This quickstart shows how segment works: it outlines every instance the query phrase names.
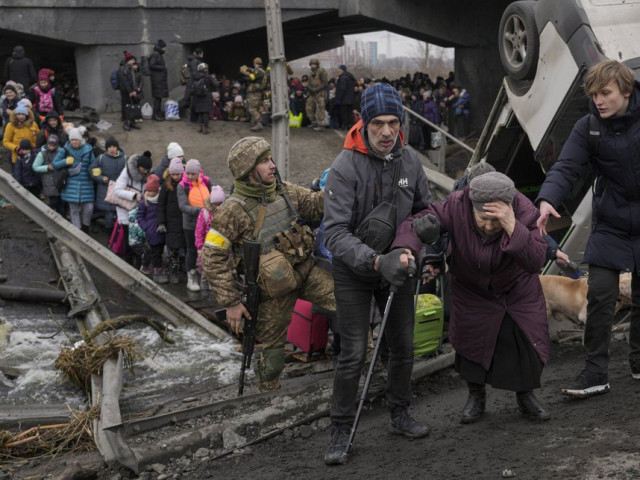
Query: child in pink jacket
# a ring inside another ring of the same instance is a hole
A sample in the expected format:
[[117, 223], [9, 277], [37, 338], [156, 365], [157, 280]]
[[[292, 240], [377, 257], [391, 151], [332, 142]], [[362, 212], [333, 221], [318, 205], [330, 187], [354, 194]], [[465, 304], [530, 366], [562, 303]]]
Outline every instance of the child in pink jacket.
[[212, 216], [215, 210], [225, 199], [225, 195], [223, 189], [218, 185], [211, 186], [211, 192], [209, 198], [205, 199], [204, 208], [200, 210], [197, 220], [195, 232], [195, 245], [198, 253], [197, 260], [198, 270], [201, 275], [201, 290], [208, 290], [209, 286], [205, 275], [202, 275], [203, 267], [201, 255], [202, 255], [202, 249], [204, 245], [206, 236], [210, 228]]

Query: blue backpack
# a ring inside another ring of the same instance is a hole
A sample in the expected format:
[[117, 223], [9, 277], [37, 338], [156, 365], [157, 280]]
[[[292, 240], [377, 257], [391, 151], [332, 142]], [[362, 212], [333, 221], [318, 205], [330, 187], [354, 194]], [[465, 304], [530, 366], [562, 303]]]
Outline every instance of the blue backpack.
[[118, 69], [117, 69], [113, 71], [112, 70], [110, 77], [110, 81], [111, 85], [114, 90], [118, 90], [120, 89], [119, 85], [118, 76]]

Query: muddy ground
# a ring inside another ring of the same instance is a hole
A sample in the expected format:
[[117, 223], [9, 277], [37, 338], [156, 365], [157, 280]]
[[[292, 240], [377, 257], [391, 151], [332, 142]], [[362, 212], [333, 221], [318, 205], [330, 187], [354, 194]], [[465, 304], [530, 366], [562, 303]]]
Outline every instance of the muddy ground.
[[[105, 467], [96, 452], [1, 465], [0, 479], [102, 478], [107, 479], [186, 479], [201, 480], [215, 478], [237, 479], [256, 478], [270, 480], [293, 478], [326, 479], [496, 479], [513, 477], [523, 479], [569, 479], [592, 480], [603, 478], [628, 480], [640, 478], [640, 457], [638, 452], [640, 433], [640, 383], [632, 379], [626, 359], [627, 347], [623, 333], [612, 344], [612, 359], [610, 371], [611, 393], [587, 400], [579, 401], [565, 399], [559, 392], [581, 370], [583, 354], [581, 344], [574, 342], [552, 344], [552, 359], [542, 375], [543, 387], [537, 394], [552, 412], [552, 420], [543, 424], [532, 423], [519, 414], [513, 394], [489, 389], [486, 417], [474, 425], [460, 425], [459, 415], [466, 398], [466, 388], [451, 367], [414, 384], [413, 415], [431, 426], [431, 435], [424, 440], [410, 441], [390, 435], [386, 430], [387, 412], [383, 399], [376, 399], [364, 412], [349, 462], [346, 466], [326, 467], [321, 460], [329, 440], [327, 417], [286, 431], [270, 439], [219, 459], [213, 459], [217, 452], [213, 448], [195, 449], [182, 445], [166, 445], [169, 450], [181, 452], [176, 458], [147, 466], [137, 477], [126, 470]], [[107, 117], [116, 124], [111, 131], [97, 135], [104, 138], [113, 132], [127, 154], [150, 150], [156, 162], [161, 158], [169, 141], [177, 141], [183, 146], [187, 158], [200, 158], [206, 172], [227, 189], [231, 182], [226, 165], [226, 152], [237, 139], [249, 133], [247, 124], [213, 124], [212, 134], [205, 136], [196, 133], [196, 127], [186, 122], [144, 123], [141, 131], [123, 132], [116, 117]], [[328, 131], [320, 132], [305, 129], [291, 131], [291, 181], [304, 183], [321, 174], [341, 147], [343, 132]], [[18, 221], [22, 229], [32, 228], [19, 216], [0, 210], [0, 253], [5, 259], [9, 258], [5, 239], [10, 238]], [[22, 267], [4, 273], [29, 272], [40, 259], [35, 256], [16, 263]], [[451, 162], [450, 173], [463, 167], [466, 159]], [[55, 272], [45, 272], [46, 282], [55, 277]], [[17, 307], [8, 301], [0, 309]], [[261, 132], [270, 140], [270, 129]], [[13, 274], [9, 281], [20, 281]]]

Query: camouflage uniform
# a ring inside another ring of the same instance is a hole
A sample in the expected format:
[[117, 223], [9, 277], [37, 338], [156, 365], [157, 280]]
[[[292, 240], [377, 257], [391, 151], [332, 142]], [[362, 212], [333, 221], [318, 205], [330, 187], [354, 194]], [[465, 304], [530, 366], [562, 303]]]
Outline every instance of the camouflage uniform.
[[[273, 231], [278, 226], [287, 225], [298, 216], [303, 220], [318, 221], [323, 217], [323, 192], [314, 192], [304, 187], [286, 182], [276, 192], [276, 199], [266, 204], [265, 222], [256, 237], [254, 230], [255, 224], [255, 207], [261, 203], [259, 199], [233, 194], [215, 210], [202, 254], [204, 272], [219, 305], [223, 307], [238, 305], [240, 296], [236, 281], [237, 277], [236, 271], [242, 251], [242, 239], [255, 239], [261, 243], [261, 253], [264, 254], [274, 248], [285, 253], [286, 258], [296, 271], [297, 288], [276, 298], [270, 297], [262, 288], [256, 328], [256, 337], [264, 346], [255, 368], [259, 379], [261, 391], [277, 389], [280, 385], [280, 374], [284, 366], [284, 348], [288, 327], [296, 300], [301, 298], [328, 310], [335, 311], [335, 302], [332, 276], [325, 270], [315, 265], [310, 255], [313, 248], [313, 237], [309, 228], [298, 225], [294, 228], [300, 241], [295, 249], [283, 249], [277, 240], [284, 237]], [[246, 137], [259, 142], [248, 146], [262, 149], [270, 144], [259, 137]], [[288, 207], [283, 196], [286, 192], [298, 215]], [[293, 230], [287, 227], [287, 238], [291, 238]], [[257, 158], [262, 152], [257, 150], [252, 158]]]
[[254, 127], [262, 127], [261, 120], [261, 114], [260, 109], [263, 93], [263, 80], [266, 72], [262, 69], [262, 61], [258, 56], [254, 60], [254, 68], [250, 68], [244, 65], [239, 69], [244, 78], [248, 83], [246, 87], [246, 97], [250, 114], [251, 114], [251, 121], [254, 125]]
[[317, 59], [311, 58], [310, 65], [315, 63], [318, 67], [309, 74], [308, 90], [309, 94], [306, 103], [306, 114], [312, 125], [318, 127], [324, 126], [326, 122], [326, 88], [328, 84], [328, 75], [325, 69], [320, 67]]

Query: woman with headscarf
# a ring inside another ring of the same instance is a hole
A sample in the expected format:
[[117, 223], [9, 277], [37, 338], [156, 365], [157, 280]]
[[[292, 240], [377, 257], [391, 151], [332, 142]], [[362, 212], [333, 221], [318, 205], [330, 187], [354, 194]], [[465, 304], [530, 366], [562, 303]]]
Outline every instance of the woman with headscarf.
[[476, 422], [484, 413], [486, 400], [485, 385], [516, 392], [517, 404], [522, 414], [540, 422], [550, 419], [549, 411], [534, 397], [533, 390], [540, 387], [540, 376], [550, 354], [545, 301], [538, 274], [545, 262], [546, 246], [536, 225], [538, 211], [529, 199], [516, 190], [512, 180], [497, 171], [476, 176], [464, 189], [451, 193], [445, 202], [431, 204], [424, 210], [402, 223], [392, 248], [407, 247], [417, 254], [422, 244], [420, 237], [439, 223], [441, 233], [448, 233], [450, 244], [447, 252], [452, 300], [449, 329], [449, 338], [456, 352], [455, 368], [469, 388], [469, 398], [462, 412], [461, 423]]

